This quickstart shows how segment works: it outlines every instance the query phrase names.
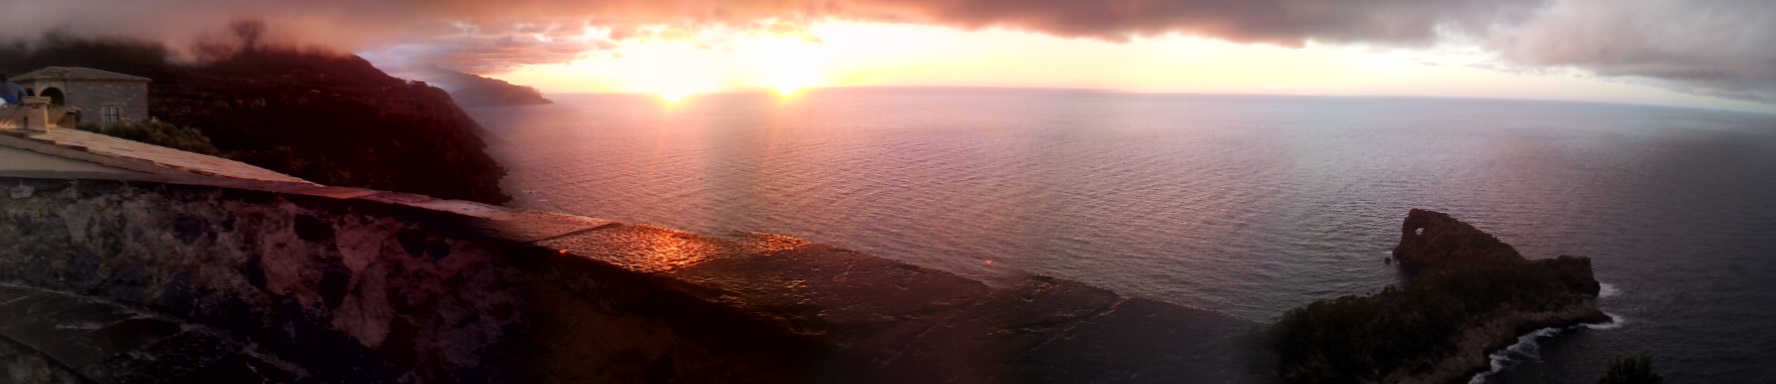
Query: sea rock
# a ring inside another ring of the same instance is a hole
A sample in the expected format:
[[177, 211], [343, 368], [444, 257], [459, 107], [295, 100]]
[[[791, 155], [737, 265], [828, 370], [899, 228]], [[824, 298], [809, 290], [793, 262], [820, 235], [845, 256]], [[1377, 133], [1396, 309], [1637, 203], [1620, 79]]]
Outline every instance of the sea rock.
[[[1510, 245], [1503, 242], [1494, 236], [1441, 212], [1413, 208], [1403, 222], [1400, 242], [1393, 251], [1393, 259], [1399, 261], [1402, 266], [1411, 270], [1446, 267], [1460, 264], [1491, 261], [1528, 261]], [[1533, 263], [1550, 269], [1571, 292], [1594, 296], [1600, 292], [1600, 285], [1593, 276], [1590, 259], [1583, 256], [1562, 255], [1552, 259], [1535, 260]]]
[[1495, 260], [1523, 260], [1522, 256], [1511, 246], [1491, 235], [1446, 214], [1428, 210], [1412, 209], [1403, 223], [1400, 242], [1393, 251], [1393, 258], [1407, 268], [1422, 268], [1464, 262]]
[[1487, 355], [1516, 343], [1519, 336], [1544, 328], [1559, 328], [1588, 323], [1607, 323], [1614, 319], [1595, 307], [1594, 302], [1585, 296], [1594, 297], [1600, 292], [1600, 284], [1593, 275], [1590, 257], [1563, 255], [1551, 259], [1527, 260], [1512, 247], [1492, 235], [1441, 212], [1412, 208], [1402, 226], [1402, 238], [1392, 253], [1405, 269], [1458, 269], [1466, 267], [1479, 268], [1489, 263], [1527, 263], [1548, 269], [1568, 291], [1552, 302], [1561, 303], [1540, 308], [1510, 308], [1468, 321], [1458, 337], [1458, 353], [1431, 364], [1434, 368], [1426, 372], [1397, 372], [1381, 382], [1400, 383], [1430, 383], [1459, 382], [1491, 367]]
[[1601, 286], [1592, 273], [1590, 257], [1562, 255], [1552, 259], [1544, 259], [1534, 261], [1538, 264], [1553, 271], [1558, 278], [1566, 285], [1569, 291], [1594, 296], [1599, 295]]
[[1488, 355], [1516, 343], [1519, 336], [1538, 330], [1612, 321], [1593, 302], [1600, 289], [1587, 257], [1565, 256], [1531, 261], [1492, 235], [1441, 212], [1413, 209], [1403, 223], [1401, 239], [1392, 255], [1411, 280], [1401, 287], [1390, 286], [1376, 294], [1324, 300], [1291, 310], [1267, 330], [1270, 348], [1277, 354], [1276, 375], [1285, 382], [1438, 383], [1464, 382], [1491, 367]]

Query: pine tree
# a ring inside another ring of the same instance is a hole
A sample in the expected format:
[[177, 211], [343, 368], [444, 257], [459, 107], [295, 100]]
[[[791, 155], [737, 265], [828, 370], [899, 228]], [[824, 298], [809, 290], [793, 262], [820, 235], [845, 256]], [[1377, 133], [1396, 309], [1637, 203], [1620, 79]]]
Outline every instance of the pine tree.
[[1641, 357], [1639, 358], [1620, 358], [1612, 360], [1611, 366], [1607, 373], [1597, 382], [1600, 384], [1660, 384], [1664, 381], [1661, 376], [1653, 371], [1650, 364], [1651, 357]]

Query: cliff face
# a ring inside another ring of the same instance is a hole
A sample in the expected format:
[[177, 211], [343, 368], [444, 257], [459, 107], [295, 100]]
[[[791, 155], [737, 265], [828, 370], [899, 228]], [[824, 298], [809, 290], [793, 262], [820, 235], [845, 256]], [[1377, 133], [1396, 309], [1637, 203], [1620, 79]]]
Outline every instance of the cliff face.
[[358, 56], [278, 48], [251, 48], [206, 64], [180, 65], [168, 62], [166, 49], [153, 43], [88, 40], [51, 36], [32, 46], [0, 46], [0, 70], [20, 72], [48, 65], [79, 66], [150, 77], [149, 115], [175, 125], [199, 130], [228, 158], [328, 185], [371, 188], [490, 203], [509, 201], [497, 185], [505, 170], [484, 153], [485, 145], [477, 134], [482, 128], [456, 105], [442, 89], [389, 76]]
[[1289, 311], [1267, 331], [1271, 347], [1277, 354], [1277, 374], [1289, 382], [1457, 383], [1489, 368], [1488, 354], [1515, 343], [1518, 336], [1542, 328], [1611, 321], [1592, 302], [1600, 287], [1592, 274], [1589, 258], [1569, 256], [1531, 261], [1495, 237], [1441, 212], [1413, 209], [1403, 224], [1401, 241], [1393, 253], [1404, 270], [1414, 276], [1405, 287], [1390, 286], [1371, 296], [1347, 296], [1315, 303]]
[[1412, 208], [1403, 224], [1400, 242], [1393, 251], [1393, 257], [1404, 266], [1412, 268], [1431, 267], [1460, 263], [1502, 260], [1523, 260], [1522, 256], [1511, 246], [1500, 241], [1495, 237], [1443, 213]]
[[1494, 236], [1443, 213], [1412, 208], [1403, 224], [1400, 242], [1393, 251], [1393, 256], [1403, 267], [1413, 271], [1448, 268], [1478, 263], [1499, 262], [1530, 262], [1549, 270], [1572, 292], [1595, 296], [1600, 290], [1600, 285], [1593, 276], [1589, 257], [1562, 255], [1555, 258], [1530, 261], [1521, 256], [1513, 247], [1499, 240]]

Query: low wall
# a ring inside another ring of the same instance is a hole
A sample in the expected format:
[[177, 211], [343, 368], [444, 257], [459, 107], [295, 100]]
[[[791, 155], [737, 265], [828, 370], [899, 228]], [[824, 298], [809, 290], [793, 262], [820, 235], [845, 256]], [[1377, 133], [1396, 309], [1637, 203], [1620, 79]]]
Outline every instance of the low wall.
[[[220, 330], [239, 344], [254, 373], [322, 382], [708, 382], [1221, 382], [1255, 380], [1242, 336], [1256, 324], [1209, 312], [1130, 297], [1073, 282], [1034, 276], [998, 289], [963, 277], [783, 236], [747, 233], [721, 238], [555, 213], [515, 211], [499, 207], [383, 191], [186, 176], [0, 171], [0, 282], [87, 296]], [[141, 353], [119, 353], [105, 359], [49, 363], [93, 382], [91, 365], [131, 366], [116, 359], [142, 358]]]

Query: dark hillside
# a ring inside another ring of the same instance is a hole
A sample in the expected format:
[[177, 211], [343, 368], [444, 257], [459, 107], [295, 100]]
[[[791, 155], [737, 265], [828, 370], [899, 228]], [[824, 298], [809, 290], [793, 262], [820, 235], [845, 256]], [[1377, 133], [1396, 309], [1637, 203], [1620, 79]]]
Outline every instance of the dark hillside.
[[249, 47], [210, 63], [186, 66], [166, 62], [166, 49], [153, 43], [70, 39], [52, 36], [29, 48], [22, 45], [0, 48], [0, 70], [18, 73], [50, 65], [87, 67], [150, 77], [150, 115], [173, 124], [201, 130], [226, 157], [325, 184], [399, 191], [445, 198], [500, 203], [509, 199], [497, 186], [505, 171], [482, 151], [486, 146], [475, 133], [481, 128], [440, 89], [388, 76], [358, 56], [280, 48]]
[[442, 88], [449, 92], [460, 105], [469, 106], [507, 106], [551, 104], [551, 100], [544, 98], [538, 90], [531, 87], [516, 85], [505, 81], [438, 67], [430, 67], [413, 74], [412, 78], [424, 81]]

